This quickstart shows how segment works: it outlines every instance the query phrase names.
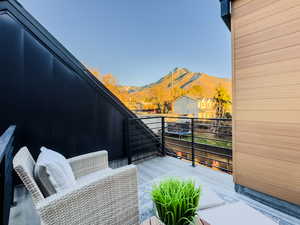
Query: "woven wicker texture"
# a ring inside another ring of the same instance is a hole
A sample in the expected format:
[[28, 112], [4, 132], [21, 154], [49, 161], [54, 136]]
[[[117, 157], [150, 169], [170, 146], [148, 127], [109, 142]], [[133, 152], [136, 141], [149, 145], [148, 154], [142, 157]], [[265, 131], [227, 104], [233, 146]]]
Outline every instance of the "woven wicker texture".
[[72, 158], [68, 160], [71, 166], [76, 179], [83, 176], [87, 175], [100, 170], [103, 169], [108, 168], [108, 155], [107, 151], [97, 151], [99, 152], [90, 153]]
[[[35, 197], [34, 203], [41, 217], [43, 225], [134, 225], [139, 224], [138, 194], [137, 185], [137, 168], [133, 165], [127, 166], [120, 168], [111, 170], [107, 169], [108, 165], [107, 158], [107, 152], [104, 151], [85, 155], [69, 159], [76, 178], [83, 178], [86, 174], [89, 179], [81, 179], [85, 182], [78, 182], [73, 188], [62, 191], [46, 198], [40, 197]], [[35, 184], [24, 184], [32, 194], [37, 195], [35, 192], [40, 192], [32, 177], [34, 162], [29, 152], [18, 152], [14, 160], [14, 167], [24, 183], [31, 177], [30, 181]], [[30, 168], [27, 167], [28, 161], [30, 161]], [[99, 174], [103, 171], [103, 174]]]
[[33, 201], [35, 204], [40, 201], [44, 199], [43, 195], [34, 179], [33, 174], [35, 162], [32, 157], [27, 148], [23, 146], [16, 155], [13, 160], [13, 165], [16, 172], [20, 178], [23, 182], [28, 191], [32, 194]]

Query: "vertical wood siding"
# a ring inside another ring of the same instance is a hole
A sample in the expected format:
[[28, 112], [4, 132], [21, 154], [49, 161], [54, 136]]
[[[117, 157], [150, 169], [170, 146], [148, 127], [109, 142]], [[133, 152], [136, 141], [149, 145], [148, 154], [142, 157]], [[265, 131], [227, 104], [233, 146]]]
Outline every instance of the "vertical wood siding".
[[234, 150], [233, 154], [234, 160], [234, 178], [236, 183], [296, 204], [300, 204], [300, 0], [235, 0], [232, 4], [232, 19], [233, 83], [234, 113], [233, 132]]

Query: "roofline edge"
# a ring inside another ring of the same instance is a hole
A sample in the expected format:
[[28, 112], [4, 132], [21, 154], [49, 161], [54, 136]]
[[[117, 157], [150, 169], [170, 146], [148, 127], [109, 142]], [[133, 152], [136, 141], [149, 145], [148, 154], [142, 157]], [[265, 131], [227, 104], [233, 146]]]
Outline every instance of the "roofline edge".
[[228, 28], [230, 32], [231, 30], [231, 0], [220, 0], [221, 12], [221, 17], [222, 19]]

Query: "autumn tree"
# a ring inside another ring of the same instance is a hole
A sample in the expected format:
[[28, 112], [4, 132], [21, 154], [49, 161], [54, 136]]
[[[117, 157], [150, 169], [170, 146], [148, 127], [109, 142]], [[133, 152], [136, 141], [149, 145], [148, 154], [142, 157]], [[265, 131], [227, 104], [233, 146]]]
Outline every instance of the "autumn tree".
[[176, 100], [178, 98], [186, 94], [186, 92], [183, 88], [177, 87], [175, 87], [173, 88], [171, 94], [172, 92], [171, 100], [172, 102]]
[[155, 105], [156, 105], [156, 109], [158, 113], [167, 113], [171, 111], [172, 109], [172, 103], [179, 97], [185, 94], [185, 90], [178, 87], [173, 87], [175, 88], [165, 90], [159, 86], [153, 86], [149, 91], [146, 98], [145, 99], [146, 101]]
[[217, 118], [223, 118], [225, 114], [228, 110], [231, 105], [231, 97], [227, 89], [221, 86], [220, 86], [216, 88], [214, 97], [213, 97], [215, 105], [216, 115]]
[[97, 69], [93, 68], [89, 68], [89, 71], [99, 80], [101, 80], [101, 75], [99, 71]]
[[127, 91], [126, 90], [122, 90], [119, 86], [116, 78], [111, 74], [109, 74], [101, 75], [101, 73], [95, 69], [89, 69], [89, 70], [97, 79], [103, 83], [105, 87], [117, 97], [128, 107], [132, 105], [131, 101], [133, 101], [133, 99], [129, 97], [129, 95]]
[[203, 95], [203, 88], [199, 85], [196, 85], [192, 86], [188, 92], [188, 94], [189, 94], [195, 97], [202, 97]]
[[118, 84], [117, 79], [111, 74], [108, 74], [101, 76], [101, 82], [116, 96], [123, 102], [126, 106], [131, 108], [132, 104], [133, 98], [130, 98], [128, 93], [126, 90], [122, 90]]
[[172, 105], [175, 100], [180, 97], [186, 94], [186, 92], [183, 88], [177, 87], [175, 87], [173, 88], [165, 94], [164, 104], [166, 108], [166, 113], [172, 110]]
[[118, 93], [119, 90], [117, 86], [117, 79], [111, 74], [107, 74], [102, 76], [101, 77], [100, 81], [110, 90], [114, 93]]
[[151, 88], [149, 92], [149, 97], [146, 98], [146, 101], [155, 105], [156, 105], [156, 109], [158, 113], [164, 113], [165, 109], [164, 107], [165, 103], [165, 97], [164, 93], [159, 86], [154, 86], [156, 87]]

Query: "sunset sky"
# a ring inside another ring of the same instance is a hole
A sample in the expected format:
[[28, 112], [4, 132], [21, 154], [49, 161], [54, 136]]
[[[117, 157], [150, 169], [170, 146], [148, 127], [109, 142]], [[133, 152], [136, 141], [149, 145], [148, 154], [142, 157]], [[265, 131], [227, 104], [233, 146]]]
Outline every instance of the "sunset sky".
[[86, 1], [70, 0], [53, 0], [49, 1], [31, 0], [20, 0], [21, 4], [69, 50], [88, 67], [95, 68], [102, 73], [112, 73], [118, 80], [120, 84], [129, 85], [143, 85], [157, 80], [176, 67], [184, 67], [196, 72], [202, 72], [221, 77], [231, 77], [231, 45], [230, 34], [220, 17], [220, 11], [219, 0], [90, 0]]

